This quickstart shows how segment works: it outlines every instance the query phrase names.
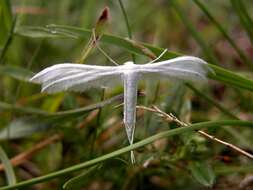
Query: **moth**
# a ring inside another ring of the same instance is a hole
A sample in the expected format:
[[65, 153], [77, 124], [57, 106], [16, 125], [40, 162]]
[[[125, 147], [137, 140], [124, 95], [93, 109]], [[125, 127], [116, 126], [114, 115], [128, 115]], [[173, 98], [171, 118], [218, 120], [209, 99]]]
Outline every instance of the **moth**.
[[[41, 71], [35, 75], [30, 80], [33, 82], [42, 84], [42, 92], [53, 93], [64, 91], [74, 91], [81, 92], [93, 87], [112, 87], [118, 85], [124, 85], [124, 114], [123, 121], [126, 131], [129, 143], [132, 144], [134, 139], [134, 135], [136, 119], [136, 109], [137, 99], [138, 81], [148, 79], [155, 80], [165, 79], [163, 80], [178, 81], [187, 81], [195, 83], [195, 82], [199, 83], [207, 80], [206, 76], [208, 72], [208, 68], [206, 62], [199, 58], [191, 56], [183, 56], [164, 61], [144, 64], [135, 64], [130, 61], [118, 66], [108, 66], [86, 65], [71, 63], [56, 64]], [[132, 160], [134, 159], [133, 155], [131, 154]]]

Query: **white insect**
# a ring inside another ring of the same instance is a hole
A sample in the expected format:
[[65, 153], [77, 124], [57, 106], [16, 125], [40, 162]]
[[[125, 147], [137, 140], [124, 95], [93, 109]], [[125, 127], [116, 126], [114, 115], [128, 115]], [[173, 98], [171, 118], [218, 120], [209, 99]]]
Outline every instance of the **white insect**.
[[[200, 82], [207, 81], [206, 76], [208, 69], [206, 62], [199, 58], [191, 56], [183, 56], [172, 59], [154, 63], [149, 63], [141, 65], [132, 63], [134, 62], [127, 62], [119, 66], [108, 66], [86, 65], [67, 63], [54, 65], [43, 70], [31, 78], [31, 81], [37, 83], [42, 83], [42, 92], [54, 93], [62, 91], [84, 91], [92, 87], [111, 87], [123, 83], [124, 87], [124, 118], [123, 120], [130, 145], [133, 144], [136, 119], [136, 111], [137, 95], [138, 81], [142, 79], [163, 79], [181, 81]], [[131, 152], [131, 158], [134, 163], [133, 151]]]

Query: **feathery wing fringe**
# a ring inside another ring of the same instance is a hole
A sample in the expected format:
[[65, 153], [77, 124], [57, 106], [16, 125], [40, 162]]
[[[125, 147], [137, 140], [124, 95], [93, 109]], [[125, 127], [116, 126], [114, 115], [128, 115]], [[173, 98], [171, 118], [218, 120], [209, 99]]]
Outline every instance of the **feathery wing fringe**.
[[100, 87], [113, 86], [121, 82], [120, 74], [121, 74], [119, 70], [114, 67], [106, 66], [81, 65], [79, 64], [71, 64], [65, 63], [67, 64], [58, 64], [47, 68], [38, 73], [30, 79], [31, 81], [37, 83], [42, 83], [42, 90], [49, 93], [53, 93], [67, 90], [78, 91], [83, 91], [89, 88], [94, 87]]

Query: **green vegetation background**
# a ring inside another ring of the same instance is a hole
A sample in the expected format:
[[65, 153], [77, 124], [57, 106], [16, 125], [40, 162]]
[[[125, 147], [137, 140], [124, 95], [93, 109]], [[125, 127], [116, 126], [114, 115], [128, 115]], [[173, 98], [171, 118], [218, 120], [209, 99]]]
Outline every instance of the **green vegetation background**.
[[[247, 181], [252, 174], [252, 160], [223, 145], [205, 138], [192, 130], [201, 128], [216, 137], [239, 147], [250, 153], [253, 152], [252, 146], [253, 76], [253, 14], [253, 5], [251, 0], [212, 0], [156, 0], [123, 1], [63, 0], [48, 1], [16, 0], [0, 0], [0, 137], [1, 143], [0, 158], [5, 168], [5, 172], [1, 169], [0, 186], [11, 185], [2, 189], [13, 189], [22, 185], [26, 189], [69, 189], [226, 189], [250, 188], [251, 181]], [[148, 107], [155, 105], [167, 113], [172, 113], [183, 122], [190, 123], [198, 123], [186, 129], [177, 129], [176, 123], [168, 123], [154, 113], [138, 109], [135, 142], [142, 141], [125, 149], [128, 144], [122, 121], [122, 99], [122, 86], [109, 89], [94, 89], [81, 93], [68, 92], [51, 95], [40, 93], [40, 85], [30, 84], [29, 79], [33, 74], [50, 65], [66, 62], [76, 62], [86, 55], [87, 47], [92, 49], [83, 60], [84, 64], [105, 65], [113, 65], [96, 47], [87, 45], [92, 37], [92, 30], [98, 22], [98, 17], [107, 5], [111, 17], [99, 32], [101, 38], [98, 42], [100, 47], [117, 62], [121, 64], [134, 58], [137, 64], [147, 63], [154, 56], [158, 56], [165, 48], [169, 49], [162, 59], [168, 59], [181, 55], [194, 55], [207, 60], [214, 72], [209, 74], [209, 82], [203, 86], [194, 87], [182, 84], [150, 81], [139, 85], [140, 95], [137, 103]], [[135, 152], [138, 164], [132, 166], [129, 160], [129, 151], [138, 147]], [[26, 158], [19, 158], [13, 162], [15, 166], [10, 165], [10, 159], [31, 150]], [[123, 4], [129, 24], [127, 29], [127, 22], [121, 2]], [[37, 146], [44, 142], [48, 143], [41, 148]], [[159, 133], [161, 136], [149, 137]], [[68, 171], [60, 169], [71, 167]]]

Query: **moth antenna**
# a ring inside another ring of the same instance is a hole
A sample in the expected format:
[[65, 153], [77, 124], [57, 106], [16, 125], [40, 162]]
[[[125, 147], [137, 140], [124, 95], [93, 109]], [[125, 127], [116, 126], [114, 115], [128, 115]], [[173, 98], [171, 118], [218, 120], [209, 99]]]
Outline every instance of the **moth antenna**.
[[110, 57], [97, 43], [97, 47], [100, 52], [111, 62], [117, 66], [120, 65]]
[[92, 32], [93, 40], [94, 41], [96, 46], [101, 53], [111, 62], [117, 66], [120, 65], [115, 61], [101, 48], [97, 42], [96, 37], [95, 31], [93, 28]]
[[163, 52], [155, 59], [150, 62], [147, 63], [150, 64], [156, 62], [158, 60], [168, 51], [166, 47], [165, 51], [164, 49]]

